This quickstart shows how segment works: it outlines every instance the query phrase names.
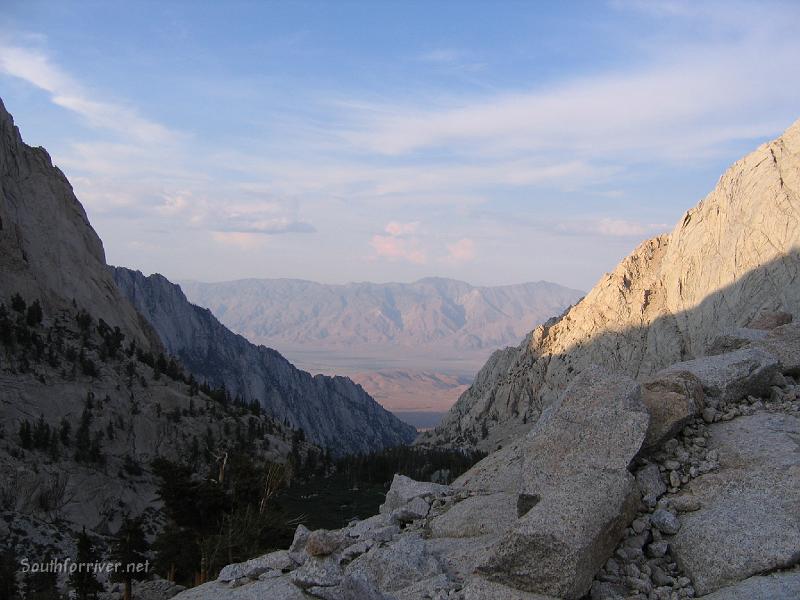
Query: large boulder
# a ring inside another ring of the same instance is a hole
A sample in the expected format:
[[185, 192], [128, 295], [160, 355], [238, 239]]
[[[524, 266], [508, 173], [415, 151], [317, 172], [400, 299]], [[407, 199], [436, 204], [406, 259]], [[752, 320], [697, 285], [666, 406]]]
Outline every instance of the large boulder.
[[717, 355], [735, 351], [767, 337], [768, 330], [735, 327], [723, 333], [719, 336], [709, 345], [704, 354], [707, 355]]
[[186, 589], [185, 587], [164, 579], [158, 578], [151, 580], [147, 580], [133, 583], [133, 597], [139, 600], [167, 600], [175, 596], [182, 591]]
[[645, 450], [655, 449], [668, 439], [673, 437], [704, 408], [704, 392], [700, 380], [689, 371], [671, 371], [661, 372], [642, 381], [642, 400], [650, 414], [650, 422], [643, 446]]
[[512, 494], [505, 492], [495, 492], [493, 493], [482, 493], [462, 500], [441, 515], [431, 519], [430, 528], [432, 537], [448, 537], [452, 538], [473, 537], [494, 533], [507, 531], [511, 527], [518, 517], [518, 511], [517, 506], [519, 494]]
[[496, 544], [491, 554], [478, 568], [478, 573], [487, 579], [527, 591], [550, 595], [571, 600], [581, 598], [590, 588], [594, 575], [611, 555], [629, 523], [634, 519], [638, 502], [638, 491], [631, 475], [619, 472], [573, 474], [549, 489], [541, 488], [542, 500]]
[[758, 396], [768, 394], [774, 375], [779, 372], [780, 364], [776, 357], [760, 348], [748, 347], [728, 353], [700, 358], [675, 364], [659, 373], [660, 377], [674, 376], [686, 372], [691, 373], [700, 381], [706, 396], [705, 403], [714, 407], [721, 403], [734, 402], [751, 395]]
[[175, 600], [259, 600], [263, 599], [276, 600], [308, 600], [309, 597], [289, 580], [289, 575], [254, 581], [241, 586], [232, 588], [228, 585], [217, 581], [210, 582], [184, 591], [174, 596]]
[[772, 330], [777, 327], [793, 322], [793, 315], [783, 311], [767, 311], [761, 313], [751, 320], [747, 327], [757, 330]]
[[346, 576], [339, 584], [329, 587], [312, 587], [308, 591], [313, 597], [325, 600], [395, 600], [394, 598], [386, 595], [381, 592], [369, 581], [360, 577]]
[[463, 582], [474, 574], [478, 566], [483, 560], [488, 550], [499, 538], [498, 533], [474, 537], [446, 538], [430, 538], [426, 540], [426, 550], [439, 561], [445, 574], [450, 580]]
[[229, 582], [238, 580], [243, 578], [252, 579], [256, 579], [262, 574], [268, 571], [273, 570], [281, 572], [290, 570], [296, 567], [296, 563], [291, 559], [288, 552], [284, 550], [281, 550], [268, 554], [240, 563], [232, 564], [228, 565], [221, 570], [217, 579], [221, 582]]
[[489, 581], [477, 576], [469, 579], [463, 589], [464, 600], [496, 600], [500, 599], [507, 600], [558, 600], [549, 596], [517, 590], [496, 582]]
[[380, 507], [380, 512], [388, 514], [397, 509], [402, 507], [418, 497], [431, 497], [436, 494], [445, 493], [449, 490], [448, 486], [427, 482], [420, 482], [403, 475], [395, 474], [390, 488], [386, 496], [385, 502]]
[[[516, 459], [519, 478], [513, 491], [518, 494], [517, 519], [477, 569], [483, 578], [526, 591], [572, 599], [579, 598], [589, 590], [593, 576], [610, 555], [636, 511], [639, 493], [628, 467], [640, 449], [648, 427], [649, 415], [641, 400], [640, 386], [631, 378], [594, 367], [575, 378], [556, 403], [545, 412], [520, 445]], [[491, 484], [491, 478], [479, 464], [476, 469], [482, 474], [476, 479], [483, 484]], [[501, 474], [496, 482], [508, 486], [507, 477]]]
[[781, 371], [786, 374], [794, 376], [800, 376], [800, 321], [778, 327], [772, 330], [762, 339], [754, 342], [754, 346], [763, 350], [776, 357], [780, 363]]
[[367, 580], [383, 591], [388, 592], [399, 590], [416, 582], [441, 574], [442, 570], [438, 560], [427, 551], [424, 540], [415, 534], [407, 534], [388, 546], [376, 546], [350, 563], [346, 568], [347, 575]]
[[695, 478], [684, 490], [699, 502], [699, 510], [682, 514], [680, 531], [670, 541], [673, 554], [677, 562], [691, 579], [698, 594], [708, 594], [720, 588], [734, 584], [750, 576], [794, 565], [800, 556], [800, 453], [797, 448], [800, 437], [800, 419], [786, 414], [762, 412], [710, 426], [709, 449], [719, 451], [720, 471]]
[[757, 576], [749, 578], [735, 585], [723, 588], [709, 595], [703, 597], [703, 600], [797, 600], [800, 596], [800, 571], [777, 573], [764, 576]]

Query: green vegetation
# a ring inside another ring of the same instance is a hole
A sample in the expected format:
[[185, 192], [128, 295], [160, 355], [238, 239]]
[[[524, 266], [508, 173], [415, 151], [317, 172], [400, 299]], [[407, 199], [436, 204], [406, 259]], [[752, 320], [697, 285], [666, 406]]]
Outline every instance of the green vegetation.
[[363, 519], [377, 513], [395, 473], [399, 473], [420, 481], [431, 481], [434, 477], [441, 482], [450, 482], [487, 455], [479, 451], [467, 452], [452, 450], [401, 446], [365, 455], [348, 456], [332, 463], [326, 456], [311, 454], [301, 465], [293, 484], [279, 496], [278, 501], [300, 521], [310, 528], [341, 528], [355, 518]]
[[245, 453], [227, 452], [217, 457], [217, 462], [202, 477], [189, 466], [158, 458], [151, 467], [159, 479], [159, 496], [163, 502], [167, 523], [155, 542], [157, 572], [167, 578], [185, 585], [197, 585], [215, 576], [222, 567], [286, 545], [291, 541], [294, 526], [272, 500], [290, 477], [287, 466], [265, 461], [256, 461]]

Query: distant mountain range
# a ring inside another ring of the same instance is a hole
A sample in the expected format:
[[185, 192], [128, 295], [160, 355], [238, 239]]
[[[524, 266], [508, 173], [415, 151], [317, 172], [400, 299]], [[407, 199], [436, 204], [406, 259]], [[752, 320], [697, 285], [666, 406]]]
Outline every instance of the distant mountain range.
[[277, 348], [304, 368], [321, 370], [372, 371], [389, 368], [430, 370], [471, 376], [493, 350], [519, 341], [532, 327], [562, 312], [582, 296], [583, 292], [547, 282], [490, 287], [480, 287], [445, 278], [427, 278], [411, 283], [355, 283], [332, 285], [292, 279], [251, 279], [219, 283], [180, 282], [190, 302], [209, 308], [228, 327], [252, 341]]
[[180, 282], [189, 301], [208, 308], [228, 327], [253, 342], [276, 348], [301, 368], [318, 373], [348, 375], [388, 409], [415, 426], [425, 429], [435, 424], [464, 391], [493, 350], [518, 343], [530, 329], [565, 310], [581, 298], [582, 292], [545, 281], [493, 287], [480, 287], [445, 278], [426, 278], [413, 283], [355, 283], [332, 285], [292, 279], [252, 279], [218, 283]]

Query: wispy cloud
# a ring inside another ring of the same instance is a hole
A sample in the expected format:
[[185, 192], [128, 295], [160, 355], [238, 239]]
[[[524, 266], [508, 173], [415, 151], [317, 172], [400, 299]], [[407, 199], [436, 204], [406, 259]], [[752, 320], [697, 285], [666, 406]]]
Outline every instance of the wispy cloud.
[[622, 219], [603, 217], [605, 218], [566, 221], [548, 226], [550, 228], [565, 233], [575, 235], [595, 235], [611, 237], [624, 237], [641, 239], [656, 234], [664, 232], [670, 229], [670, 225], [665, 223], [645, 223]]
[[51, 62], [45, 54], [35, 49], [0, 43], [0, 71], [23, 80], [49, 93], [53, 103], [77, 114], [86, 119], [91, 126], [111, 130], [145, 143], [162, 143], [174, 140], [177, 134], [164, 126], [141, 115], [133, 108], [120, 104], [96, 99], [71, 77]]
[[257, 234], [240, 232], [212, 232], [212, 239], [216, 242], [223, 245], [232, 247], [243, 250], [250, 251], [260, 248], [264, 245], [264, 237]]
[[463, 52], [453, 48], [437, 48], [421, 53], [418, 57], [419, 60], [427, 62], [440, 63], [452, 63], [460, 60], [464, 58], [464, 54]]
[[[458, 156], [494, 160], [525, 156], [528, 160], [583, 161], [596, 166], [598, 162], [629, 165], [644, 161], [685, 161], [687, 157], [717, 156], [732, 142], [776, 134], [796, 116], [800, 98], [800, 80], [786, 76], [800, 68], [800, 39], [792, 29], [800, 15], [795, 3], [771, 3], [764, 10], [754, 11], [752, 5], [739, 3], [653, 2], [616, 2], [620, 11], [649, 13], [669, 20], [686, 32], [705, 31], [705, 35], [673, 34], [639, 42], [635, 63], [542, 84], [521, 78], [514, 89], [460, 95], [426, 94], [419, 103], [384, 105], [353, 102], [355, 115], [341, 135], [356, 147], [387, 156], [403, 156], [428, 151]], [[459, 57], [456, 51], [444, 48], [426, 54], [432, 60], [450, 61]]]

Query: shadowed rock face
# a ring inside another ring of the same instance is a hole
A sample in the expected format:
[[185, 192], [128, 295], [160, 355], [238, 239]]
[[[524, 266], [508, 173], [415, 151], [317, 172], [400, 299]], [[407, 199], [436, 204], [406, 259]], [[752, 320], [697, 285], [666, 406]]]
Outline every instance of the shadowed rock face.
[[176, 356], [201, 381], [205, 380], [249, 401], [258, 400], [271, 415], [303, 430], [310, 441], [328, 449], [335, 455], [367, 452], [409, 443], [416, 437], [416, 430], [381, 407], [359, 386], [345, 377], [312, 376], [308, 373], [297, 369], [275, 350], [253, 344], [224, 327], [209, 311], [189, 303], [180, 288], [160, 275], [145, 276], [140, 272], [118, 267], [111, 270], [117, 285], [157, 332], [168, 352]]
[[704, 355], [713, 340], [730, 329], [745, 326], [766, 309], [800, 315], [800, 261], [796, 252], [800, 249], [800, 121], [776, 140], [764, 145], [734, 165], [723, 175], [714, 191], [686, 213], [671, 233], [646, 241], [595, 286], [584, 299], [557, 320], [536, 328], [518, 348], [497, 351], [485, 365], [471, 388], [462, 395], [435, 432], [419, 441], [474, 446], [490, 451], [526, 430], [576, 375], [594, 363], [636, 377], [646, 376], [671, 364]]
[[75, 306], [90, 311], [92, 315], [120, 328], [131, 338], [145, 346], [158, 342], [157, 338], [124, 297], [119, 292], [106, 268], [104, 249], [101, 241], [89, 223], [86, 214], [63, 173], [53, 165], [46, 149], [30, 147], [23, 142], [18, 129], [0, 99], [0, 301], [7, 303], [12, 293], [20, 293], [24, 298], [39, 298], [48, 314]]

